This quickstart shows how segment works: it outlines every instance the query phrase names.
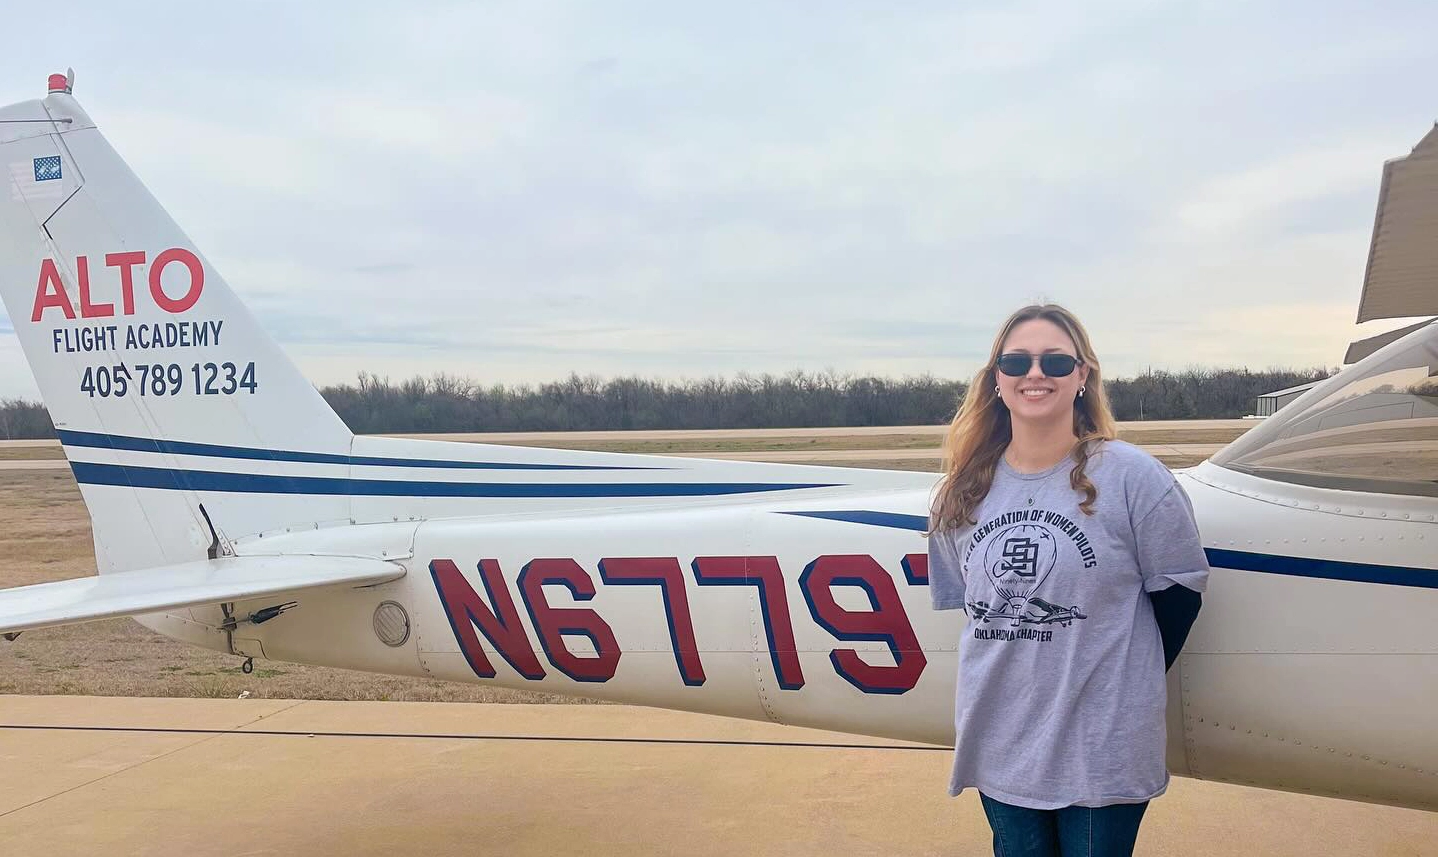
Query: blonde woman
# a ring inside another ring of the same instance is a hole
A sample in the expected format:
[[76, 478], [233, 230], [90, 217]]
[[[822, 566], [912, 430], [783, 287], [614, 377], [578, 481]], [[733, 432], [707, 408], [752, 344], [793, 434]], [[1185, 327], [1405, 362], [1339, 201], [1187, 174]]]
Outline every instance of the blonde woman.
[[950, 794], [976, 787], [993, 833], [995, 857], [1131, 855], [1147, 802], [1166, 790], [1165, 676], [1199, 610], [1209, 571], [1188, 497], [1166, 467], [1136, 446], [1118, 440], [1102, 385], [1099, 362], [1080, 322], [1060, 305], [1025, 306], [1003, 323], [984, 368], [976, 375], [946, 437], [945, 475], [935, 491], [929, 534], [930, 585], [935, 609], [963, 609], [968, 617], [960, 640], [955, 755]]

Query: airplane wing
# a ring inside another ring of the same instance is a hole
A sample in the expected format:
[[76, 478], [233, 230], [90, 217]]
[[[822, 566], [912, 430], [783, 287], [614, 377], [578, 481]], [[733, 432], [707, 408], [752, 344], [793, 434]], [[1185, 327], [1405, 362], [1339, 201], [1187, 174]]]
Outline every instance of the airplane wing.
[[342, 585], [365, 586], [396, 580], [405, 574], [401, 565], [370, 557], [310, 555], [279, 555], [221, 558], [0, 590], [0, 633], [13, 633], [47, 627], [291, 593], [314, 588]]

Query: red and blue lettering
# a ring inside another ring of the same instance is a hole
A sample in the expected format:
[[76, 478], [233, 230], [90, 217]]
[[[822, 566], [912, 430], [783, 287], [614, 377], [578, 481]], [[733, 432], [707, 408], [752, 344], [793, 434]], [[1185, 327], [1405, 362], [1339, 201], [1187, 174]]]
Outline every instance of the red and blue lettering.
[[[520, 572], [517, 583], [534, 627], [550, 663], [563, 674], [578, 682], [606, 682], [613, 677], [622, 654], [611, 628], [594, 610], [586, 608], [556, 608], [549, 605], [544, 592], [545, 585], [564, 586], [575, 601], [591, 601], [596, 592], [592, 579], [575, 560], [567, 558], [542, 558], [531, 560]], [[562, 637], [567, 635], [583, 636], [589, 639], [596, 652], [595, 656], [580, 656], [569, 652]]]
[[926, 553], [906, 554], [902, 559], [901, 566], [907, 581], [911, 585], [929, 585], [928, 557]]
[[680, 676], [686, 686], [702, 686], [706, 680], [695, 636], [684, 576], [678, 559], [673, 557], [613, 557], [600, 560], [598, 567], [602, 582], [606, 585], [654, 585], [660, 588], [672, 648]]
[[696, 581], [700, 586], [721, 585], [749, 585], [757, 588], [771, 659], [780, 688], [787, 690], [800, 690], [805, 683], [799, 659], [789, 612], [783, 575], [776, 556], [753, 556], [749, 557], [698, 557], [692, 562]]
[[[806, 566], [797, 582], [813, 620], [839, 641], [884, 643], [894, 664], [868, 664], [857, 649], [833, 648], [829, 656], [836, 674], [864, 693], [901, 694], [915, 688], [928, 662], [908, 618], [892, 576], [870, 555], [822, 555]], [[552, 666], [576, 682], [602, 683], [614, 678], [622, 652], [611, 627], [594, 609], [550, 606], [545, 586], [563, 586], [575, 602], [589, 602], [597, 595], [593, 578], [573, 558], [537, 558], [525, 565], [515, 581], [540, 645]], [[488, 599], [480, 597], [452, 560], [438, 558], [430, 563], [431, 574], [456, 640], [476, 676], [488, 679], [496, 675], [479, 634], [525, 679], [538, 680], [546, 677], [497, 560], [482, 559], [477, 566]], [[779, 688], [801, 690], [805, 683], [788, 605], [786, 583], [776, 556], [711, 556], [694, 558], [692, 568], [697, 586], [753, 586], [756, 591], [770, 658]], [[686, 686], [702, 687], [706, 680], [682, 567], [676, 557], [607, 557], [598, 562], [599, 578], [605, 586], [658, 586], [678, 673]], [[928, 585], [928, 555], [914, 552], [901, 558], [905, 581], [912, 586]], [[865, 592], [869, 609], [849, 610], [839, 605], [834, 588], [849, 585]], [[585, 636], [593, 646], [594, 655], [576, 655], [564, 644], [567, 636]]]
[[[800, 577], [800, 587], [814, 620], [837, 639], [843, 641], [873, 641], [886, 643], [895, 663], [891, 666], [864, 663], [856, 649], [836, 649], [831, 651], [830, 658], [838, 674], [861, 691], [868, 693], [901, 694], [914, 688], [928, 662], [907, 617], [891, 577], [871, 555], [825, 555], [809, 564]], [[871, 609], [866, 611], [849, 611], [838, 605], [833, 593], [834, 586], [853, 586], [861, 588], [867, 595]]]
[[481, 580], [489, 597], [490, 605], [480, 598], [452, 560], [436, 559], [430, 563], [429, 568], [452, 629], [464, 655], [475, 674], [481, 678], [494, 678], [496, 673], [475, 632], [477, 627], [506, 661], [525, 679], [541, 680], [545, 675], [521, 621], [497, 560], [484, 558], [478, 565]]

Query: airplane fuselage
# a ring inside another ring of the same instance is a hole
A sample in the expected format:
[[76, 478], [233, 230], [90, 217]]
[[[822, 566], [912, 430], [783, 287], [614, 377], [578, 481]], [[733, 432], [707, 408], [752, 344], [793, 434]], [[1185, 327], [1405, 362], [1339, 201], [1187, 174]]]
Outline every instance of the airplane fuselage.
[[[1003, 634], [1037, 641], [1065, 626], [1048, 621], [970, 621], [958, 612], [930, 609], [924, 530], [929, 491], [910, 489], [822, 500], [774, 502], [420, 520], [333, 527], [239, 542], [238, 554], [359, 551], [405, 564], [405, 578], [379, 587], [311, 596], [295, 611], [271, 622], [220, 633], [220, 610], [195, 609], [188, 617], [149, 617], [146, 624], [173, 636], [241, 655], [567, 694], [940, 744], [953, 743], [959, 635]], [[1438, 692], [1438, 592], [1419, 566], [1438, 531], [1425, 500], [1282, 485], [1205, 464], [1180, 475], [1193, 501], [1213, 570], [1203, 612], [1180, 660], [1169, 673], [1168, 763], [1171, 771], [1202, 778], [1438, 809], [1438, 754], [1425, 701]], [[395, 646], [377, 638], [374, 613], [388, 601], [408, 616], [408, 635]], [[236, 605], [235, 616], [266, 605]]]

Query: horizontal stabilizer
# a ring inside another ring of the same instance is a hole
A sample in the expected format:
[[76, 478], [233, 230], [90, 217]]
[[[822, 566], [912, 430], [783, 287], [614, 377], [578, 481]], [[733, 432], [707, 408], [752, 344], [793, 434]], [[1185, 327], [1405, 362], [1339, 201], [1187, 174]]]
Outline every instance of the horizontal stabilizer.
[[400, 578], [405, 572], [399, 564], [368, 557], [292, 555], [221, 558], [0, 590], [0, 634], [89, 621], [292, 593], [313, 588], [341, 585], [358, 586], [377, 584]]

